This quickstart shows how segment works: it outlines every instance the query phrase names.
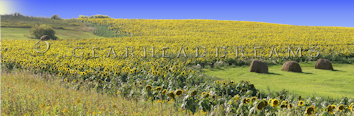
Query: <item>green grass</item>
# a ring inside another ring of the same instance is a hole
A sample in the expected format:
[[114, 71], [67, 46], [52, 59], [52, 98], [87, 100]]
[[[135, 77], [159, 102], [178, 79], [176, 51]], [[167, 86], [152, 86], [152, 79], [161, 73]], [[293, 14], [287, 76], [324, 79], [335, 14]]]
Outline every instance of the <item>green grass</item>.
[[[2, 27], [1, 30], [1, 39], [8, 39], [19, 40], [23, 40], [32, 39], [23, 35], [29, 35], [30, 28], [6, 28]], [[61, 39], [65, 39], [80, 38], [103, 38], [103, 37], [92, 34], [94, 33], [88, 32], [73, 30], [71, 30], [55, 29], [56, 34], [54, 35]]]
[[311, 97], [314, 95], [317, 97], [325, 97], [338, 98], [347, 97], [354, 98], [354, 64], [343, 64], [333, 63], [334, 71], [314, 69], [315, 62], [311, 62], [309, 63], [300, 63], [303, 73], [298, 73], [282, 71], [281, 70], [282, 65], [269, 66], [269, 74], [261, 74], [257, 73], [249, 72], [249, 66], [237, 67], [230, 67], [212, 68], [203, 69], [203, 72], [208, 75], [215, 76], [224, 79], [228, 80], [228, 79], [237, 81], [244, 80], [248, 80], [255, 85], [256, 88], [262, 91], [267, 93], [267, 87], [269, 87], [271, 91], [278, 92], [284, 89], [289, 91], [290, 93], [294, 93], [300, 95], [304, 97]]

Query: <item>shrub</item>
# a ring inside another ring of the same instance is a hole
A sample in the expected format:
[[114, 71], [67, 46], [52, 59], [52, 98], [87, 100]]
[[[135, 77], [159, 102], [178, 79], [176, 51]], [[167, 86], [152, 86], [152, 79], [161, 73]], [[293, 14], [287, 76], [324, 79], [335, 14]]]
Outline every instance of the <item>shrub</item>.
[[37, 25], [33, 26], [30, 30], [30, 34], [35, 38], [38, 39], [44, 35], [47, 35], [51, 37], [49, 38], [56, 39], [55, 34], [55, 32], [52, 27], [48, 26], [44, 24], [40, 25], [39, 26]]
[[107, 15], [96, 14], [98, 15], [93, 15], [88, 18], [111, 18]]
[[88, 18], [88, 16], [83, 15], [79, 15], [78, 19], [79, 18]]
[[58, 16], [60, 15], [55, 15], [51, 16], [51, 19], [62, 19]]

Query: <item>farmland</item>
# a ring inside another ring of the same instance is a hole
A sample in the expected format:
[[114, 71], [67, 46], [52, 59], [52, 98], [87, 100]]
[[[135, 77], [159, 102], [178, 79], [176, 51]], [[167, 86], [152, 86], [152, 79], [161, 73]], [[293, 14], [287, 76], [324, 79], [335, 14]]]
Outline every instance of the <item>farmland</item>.
[[[280, 70], [279, 64], [289, 60], [294, 60], [299, 62], [314, 61], [320, 58], [325, 58], [338, 63], [347, 63], [348, 71], [344, 68], [338, 68], [339, 71], [344, 70], [345, 80], [351, 83], [353, 79], [347, 75], [353, 72], [352, 67], [354, 52], [354, 29], [345, 27], [320, 27], [285, 25], [257, 22], [210, 20], [160, 20], [138, 19], [115, 19], [107, 18], [99, 19], [82, 18], [76, 19], [84, 23], [91, 23], [107, 27], [116, 35], [124, 35], [124, 37], [116, 37], [98, 38], [49, 40], [47, 45], [44, 41], [28, 40], [2, 39], [1, 44], [1, 61], [4, 71], [19, 70], [27, 70], [37, 74], [46, 74], [55, 76], [62, 80], [63, 85], [79, 90], [89, 90], [93, 89], [97, 92], [115, 96], [120, 96], [134, 101], [153, 101], [164, 100], [174, 102], [175, 110], [181, 110], [194, 113], [199, 112], [241, 115], [254, 114], [279, 114], [302, 115], [316, 109], [316, 114], [353, 114], [353, 94], [347, 94], [353, 91], [336, 85], [334, 87], [343, 90], [346, 97], [334, 99], [343, 96], [332, 95], [328, 92], [323, 93], [319, 97], [313, 96], [307, 92], [292, 93], [280, 92], [276, 94], [268, 94], [261, 90], [265, 90], [264, 85], [258, 86], [260, 78], [269, 78], [281, 85], [287, 83], [276, 80], [290, 74], [292, 79], [299, 75], [269, 70], [273, 73], [281, 73], [281, 75], [260, 76], [247, 71], [243, 68], [238, 68], [239, 65], [248, 65], [247, 60], [256, 59], [279, 65], [274, 66]], [[200, 70], [194, 67], [198, 64], [202, 66], [212, 66], [217, 62], [222, 62], [227, 65], [237, 66], [237, 70], [224, 66], [235, 72], [250, 74], [246, 78], [239, 75], [225, 74], [207, 69]], [[321, 81], [321, 75], [330, 74], [336, 77], [324, 79], [342, 78], [332, 72], [319, 73], [304, 67], [307, 72], [317, 76], [307, 75], [307, 78], [314, 77]], [[353, 88], [348, 82], [344, 87]], [[258, 80], [253, 80], [252, 76], [257, 76]], [[274, 90], [281, 90], [279, 85]], [[332, 112], [332, 104], [336, 107]], [[331, 98], [326, 98], [322, 96], [331, 96]], [[303, 98], [298, 97], [304, 93]], [[336, 83], [346, 83], [344, 81]], [[205, 70], [207, 75], [203, 74]]]

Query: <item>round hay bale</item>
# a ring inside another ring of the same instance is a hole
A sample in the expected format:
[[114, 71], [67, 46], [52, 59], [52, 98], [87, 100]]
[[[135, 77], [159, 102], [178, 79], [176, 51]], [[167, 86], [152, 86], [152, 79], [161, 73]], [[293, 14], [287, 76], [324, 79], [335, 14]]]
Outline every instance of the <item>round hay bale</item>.
[[302, 72], [301, 66], [300, 66], [298, 62], [294, 61], [288, 61], [284, 63], [281, 70], [284, 71], [298, 72]]
[[268, 73], [268, 65], [264, 62], [257, 60], [254, 60], [251, 62], [250, 69], [249, 71], [251, 72], [262, 73]]
[[224, 65], [224, 62], [222, 61], [217, 61], [216, 63], [215, 61], [214, 67], [220, 67]]
[[315, 65], [315, 69], [320, 69], [329, 70], [333, 70], [333, 68], [331, 62], [329, 60], [320, 58], [321, 59], [318, 59]]
[[44, 35], [39, 39], [42, 41], [50, 40], [51, 39], [50, 36], [46, 35]]

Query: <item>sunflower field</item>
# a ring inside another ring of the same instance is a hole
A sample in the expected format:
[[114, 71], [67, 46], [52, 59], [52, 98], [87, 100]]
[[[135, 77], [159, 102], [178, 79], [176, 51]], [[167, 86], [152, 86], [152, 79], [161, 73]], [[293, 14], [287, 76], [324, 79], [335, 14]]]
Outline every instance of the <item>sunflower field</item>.
[[53, 40], [46, 41], [24, 40], [1, 40], [1, 64], [10, 70], [15, 69], [31, 70], [36, 73], [47, 73], [61, 77], [64, 83], [77, 90], [93, 88], [99, 92], [103, 92], [127, 98], [136, 101], [168, 101], [174, 103], [177, 110], [182, 109], [192, 113], [201, 112], [205, 114], [218, 112], [223, 115], [274, 115], [284, 114], [288, 115], [339, 114], [354, 115], [354, 100], [346, 98], [338, 100], [331, 100], [315, 97], [307, 99], [296, 96], [288, 95], [268, 96], [260, 91], [248, 81], [219, 80], [202, 75], [199, 71], [191, 66], [199, 64], [203, 65], [222, 61], [232, 64], [244, 60], [251, 59], [274, 60], [279, 61], [296, 60], [337, 57], [350, 58], [354, 56], [354, 28], [338, 27], [318, 27], [285, 25], [255, 22], [208, 20], [159, 20], [137, 19], [89, 19], [81, 18], [76, 20], [107, 26], [110, 30], [118, 35], [125, 35], [129, 37], [79, 39]]

